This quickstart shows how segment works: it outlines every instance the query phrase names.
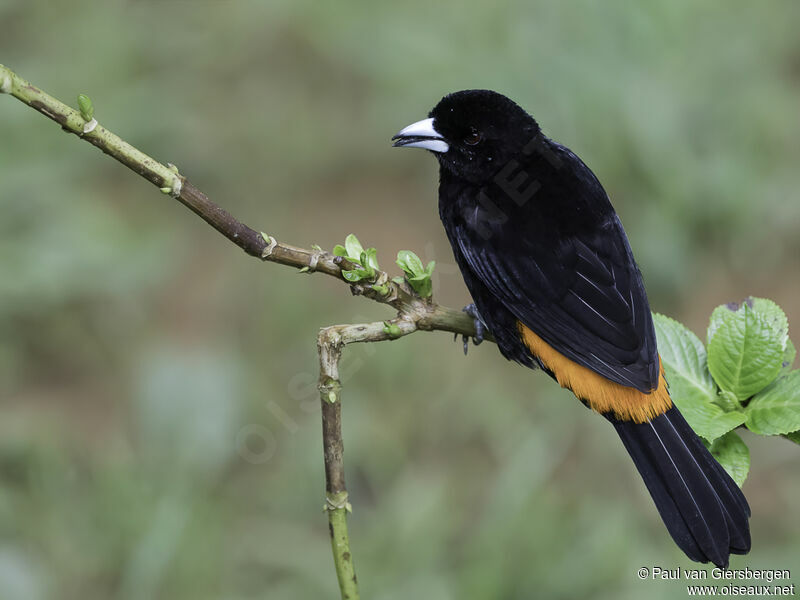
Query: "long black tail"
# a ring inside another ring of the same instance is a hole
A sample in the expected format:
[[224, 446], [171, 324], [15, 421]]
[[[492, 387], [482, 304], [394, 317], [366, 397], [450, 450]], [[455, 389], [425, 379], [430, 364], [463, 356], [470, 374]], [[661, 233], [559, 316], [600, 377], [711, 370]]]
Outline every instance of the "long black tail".
[[750, 515], [750, 508], [741, 490], [714, 458], [686, 422], [678, 409], [674, 407], [649, 422], [639, 424], [629, 421], [620, 421], [608, 416], [640, 473], [671, 536], [680, 548], [693, 560], [705, 563], [709, 561], [720, 567], [727, 567], [730, 553], [743, 554], [748, 552], [751, 544], [748, 519]]

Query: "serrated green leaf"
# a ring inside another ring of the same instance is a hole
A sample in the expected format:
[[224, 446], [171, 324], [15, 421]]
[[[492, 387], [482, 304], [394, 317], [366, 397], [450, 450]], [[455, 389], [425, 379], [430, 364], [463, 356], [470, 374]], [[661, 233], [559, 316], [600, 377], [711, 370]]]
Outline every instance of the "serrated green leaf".
[[673, 401], [696, 433], [710, 442], [744, 422], [744, 414], [737, 411], [726, 412], [714, 403], [717, 396], [717, 389], [706, 367], [706, 352], [701, 341], [689, 330], [681, 324], [666, 316], [654, 313], [653, 317], [659, 351]]
[[673, 396], [697, 396], [709, 403], [713, 402], [716, 396], [716, 387], [707, 368], [707, 355], [702, 343], [695, 334], [678, 322], [661, 314], [653, 313], [653, 317], [659, 352]]
[[751, 297], [745, 301], [753, 310], [757, 314], [761, 316], [781, 339], [784, 346], [788, 338], [788, 332], [789, 326], [788, 319], [780, 306], [770, 299]]
[[741, 487], [746, 479], [750, 468], [750, 453], [748, 447], [736, 432], [731, 431], [718, 439], [711, 445], [710, 449], [711, 453], [737, 484]]
[[746, 418], [745, 414], [740, 411], [725, 411], [717, 405], [700, 401], [695, 397], [684, 397], [672, 395], [673, 401], [689, 424], [696, 433], [710, 442], [715, 440], [744, 423]]
[[334, 246], [333, 253], [336, 256], [347, 258], [347, 251], [345, 247], [339, 244], [338, 244]]
[[398, 252], [397, 263], [406, 273], [412, 276], [416, 276], [425, 272], [421, 261], [417, 255], [413, 252], [408, 250], [402, 250]]
[[785, 375], [789, 373], [792, 369], [796, 356], [796, 349], [794, 345], [791, 340], [787, 338], [787, 342], [782, 361], [782, 367], [779, 375]]
[[757, 434], [768, 435], [786, 434], [800, 430], [800, 370], [796, 370], [776, 381], [756, 395], [749, 403], [745, 410], [747, 428]]
[[746, 305], [756, 313], [762, 317], [769, 326], [773, 328], [777, 335], [781, 337], [783, 344], [788, 338], [788, 320], [783, 310], [773, 301], [769, 299], [754, 297], [748, 297], [741, 303], [737, 303], [733, 302], [718, 306], [712, 313], [708, 330], [707, 339], [709, 342], [717, 328], [727, 316], [740, 310]]
[[739, 310], [726, 316], [715, 330], [709, 342], [708, 353], [708, 367], [715, 381], [722, 389], [731, 391], [741, 402], [760, 391], [776, 378], [781, 368], [784, 349], [784, 344], [780, 338], [780, 333], [775, 331], [763, 316], [758, 314], [745, 303]]
[[711, 313], [709, 324], [707, 331], [707, 336], [706, 343], [710, 342], [710, 341], [720, 324], [729, 316], [735, 313], [740, 307], [739, 303], [733, 302], [717, 306]]
[[733, 393], [726, 390], [719, 390], [714, 402], [725, 411], [738, 410], [742, 410], [742, 405]]
[[360, 256], [363, 251], [363, 247], [357, 237], [353, 234], [349, 234], [345, 240], [345, 247], [347, 252], [347, 256], [351, 258], [356, 261], [358, 261]]

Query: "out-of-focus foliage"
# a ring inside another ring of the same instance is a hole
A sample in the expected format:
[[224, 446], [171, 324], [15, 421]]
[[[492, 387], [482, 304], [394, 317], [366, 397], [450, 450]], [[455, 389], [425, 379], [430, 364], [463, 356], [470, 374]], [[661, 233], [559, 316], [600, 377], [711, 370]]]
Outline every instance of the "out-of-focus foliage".
[[[90, 95], [98, 121], [163, 162], [172, 161], [203, 190], [250, 225], [290, 242], [331, 248], [353, 230], [387, 257], [412, 247], [425, 265], [436, 260], [432, 281], [437, 300], [457, 307], [469, 302], [437, 218], [435, 160], [389, 147], [391, 134], [428, 111], [445, 92], [468, 87], [497, 88], [530, 109], [548, 134], [573, 148], [599, 175], [621, 215], [648, 285], [652, 307], [701, 331], [713, 306], [751, 294], [780, 302], [791, 322], [800, 322], [798, 163], [800, 131], [800, 6], [797, 2], [544, 2], [442, 3], [179, 1], [60, 2], [0, 0], [0, 61], [63, 100]], [[336, 589], [324, 515], [314, 335], [321, 325], [388, 318], [385, 308], [350, 296], [342, 284], [249, 259], [171, 199], [14, 99], [0, 98], [0, 596], [5, 599], [286, 598], [335, 597]], [[347, 349], [343, 366], [346, 467], [354, 512], [350, 521], [354, 555], [365, 598], [675, 598], [682, 584], [637, 580], [640, 566], [692, 566], [670, 540], [614, 431], [546, 377], [511, 365], [485, 344], [465, 357], [446, 335], [419, 333], [397, 342]], [[756, 463], [744, 488], [753, 509], [753, 551], [732, 566], [793, 568], [800, 555], [797, 446], [744, 433]]]

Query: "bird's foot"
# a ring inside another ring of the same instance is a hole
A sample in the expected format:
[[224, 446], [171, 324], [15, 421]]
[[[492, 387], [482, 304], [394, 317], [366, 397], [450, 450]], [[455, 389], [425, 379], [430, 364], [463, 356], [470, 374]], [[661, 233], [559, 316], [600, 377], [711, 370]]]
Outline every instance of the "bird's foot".
[[[476, 331], [476, 335], [472, 336], [474, 345], [479, 345], [484, 339], [486, 328], [474, 303], [471, 303], [462, 309], [467, 315], [473, 318]], [[469, 336], [462, 334], [464, 353], [466, 355], [468, 351]], [[458, 339], [458, 334], [454, 334], [454, 341]]]

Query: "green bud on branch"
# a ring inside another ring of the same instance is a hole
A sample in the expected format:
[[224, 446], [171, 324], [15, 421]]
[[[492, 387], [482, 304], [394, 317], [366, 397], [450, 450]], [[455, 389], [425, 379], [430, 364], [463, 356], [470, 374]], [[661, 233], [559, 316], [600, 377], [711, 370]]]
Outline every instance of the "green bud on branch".
[[404, 270], [405, 277], [409, 284], [420, 297], [429, 299], [432, 295], [432, 283], [431, 279], [433, 271], [435, 267], [435, 261], [430, 261], [426, 267], [423, 267], [423, 263], [414, 252], [407, 250], [401, 250], [398, 254], [396, 263]]
[[82, 118], [86, 121], [91, 121], [94, 117], [94, 109], [93, 104], [91, 100], [87, 95], [83, 94], [79, 94], [77, 97], [77, 101], [78, 105]]
[[402, 336], [402, 331], [398, 325], [389, 321], [384, 321], [384, 326], [383, 331], [392, 339], [396, 339]]

